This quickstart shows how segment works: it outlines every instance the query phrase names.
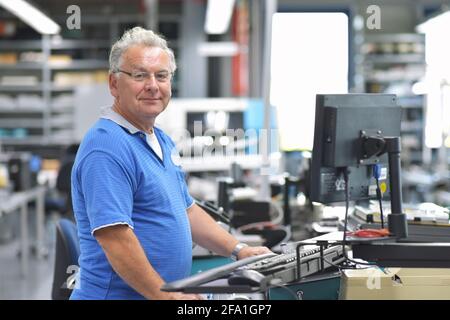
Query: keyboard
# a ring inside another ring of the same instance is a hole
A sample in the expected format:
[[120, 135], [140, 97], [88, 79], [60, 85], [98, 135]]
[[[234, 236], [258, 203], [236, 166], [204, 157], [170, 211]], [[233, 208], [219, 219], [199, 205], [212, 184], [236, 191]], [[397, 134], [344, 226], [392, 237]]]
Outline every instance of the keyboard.
[[[247, 286], [229, 286], [225, 284], [216, 285], [211, 283], [222, 280], [226, 280], [235, 271], [243, 268], [256, 270], [266, 277], [265, 282], [267, 283], [273, 279], [277, 279], [284, 283], [292, 282], [298, 280], [296, 252], [277, 255], [271, 254], [250, 257], [222, 266], [217, 267], [191, 276], [187, 278], [164, 284], [161, 289], [164, 291], [178, 291], [190, 293], [220, 293], [249, 292]], [[300, 274], [301, 278], [311, 275], [331, 267], [333, 264], [337, 264], [344, 260], [342, 253], [342, 246], [336, 246], [327, 248], [323, 250], [323, 259], [321, 259], [320, 246], [311, 245], [306, 248], [301, 250], [301, 265]]]
[[[267, 254], [248, 257], [225, 265], [210, 269], [200, 273], [198, 273], [189, 277], [164, 284], [161, 288], [162, 291], [166, 291], [171, 292], [178, 291], [187, 292], [187, 290], [191, 290], [190, 292], [206, 292], [204, 291], [195, 291], [195, 287], [196, 288], [207, 283], [227, 276], [233, 271], [241, 267], [252, 263], [256, 261], [264, 259], [271, 256], [276, 256], [272, 253]], [[207, 292], [213, 292], [211, 291], [206, 291]]]
[[[269, 257], [246, 265], [242, 268], [248, 268], [257, 271], [270, 278], [277, 278], [286, 283], [298, 280], [297, 267], [297, 257], [296, 252]], [[323, 259], [321, 259], [320, 246], [314, 246], [310, 249], [301, 250], [300, 253], [301, 265], [300, 274], [301, 278], [306, 277], [327, 269], [345, 260], [342, 253], [342, 245], [327, 248], [323, 250]]]
[[[297, 262], [296, 261], [297, 256], [295, 251], [291, 253], [281, 254], [276, 256], [257, 261], [246, 266], [247, 268], [255, 270], [262, 273], [270, 273], [276, 267], [281, 267], [289, 265], [293, 262]], [[306, 250], [300, 250], [300, 257], [302, 258], [306, 257], [311, 256], [317, 253], [320, 253], [320, 249], [318, 246], [314, 246], [314, 248]]]

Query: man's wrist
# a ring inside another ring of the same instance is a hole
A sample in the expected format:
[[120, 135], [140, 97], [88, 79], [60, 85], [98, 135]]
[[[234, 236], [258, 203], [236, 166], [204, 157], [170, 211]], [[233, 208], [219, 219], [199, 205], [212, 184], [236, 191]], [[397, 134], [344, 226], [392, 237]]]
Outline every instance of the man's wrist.
[[246, 247], [248, 247], [248, 245], [244, 243], [240, 242], [233, 248], [230, 258], [237, 262], [238, 258], [238, 255], [241, 250]]

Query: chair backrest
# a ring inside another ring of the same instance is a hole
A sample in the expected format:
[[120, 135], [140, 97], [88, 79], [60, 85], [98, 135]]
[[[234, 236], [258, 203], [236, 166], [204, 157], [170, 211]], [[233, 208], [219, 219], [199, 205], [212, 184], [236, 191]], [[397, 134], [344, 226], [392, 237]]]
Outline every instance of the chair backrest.
[[65, 196], [66, 204], [63, 210], [65, 214], [69, 213], [71, 216], [73, 212], [71, 194], [71, 173], [79, 146], [79, 144], [71, 144], [67, 149], [64, 155], [61, 160], [61, 166], [59, 170], [56, 182], [56, 188], [59, 192]]
[[73, 159], [72, 161], [69, 161], [62, 164], [57, 177], [56, 186], [57, 190], [67, 194], [71, 192], [71, 171], [74, 163]]
[[77, 233], [77, 228], [74, 222], [64, 218], [56, 222], [56, 248], [53, 285], [52, 290], [52, 300], [66, 300], [69, 298], [73, 288], [75, 278], [78, 272], [78, 258], [80, 254], [79, 240]]
[[72, 168], [74, 164], [73, 160], [62, 164], [58, 173], [56, 184], [56, 188], [63, 196], [64, 201], [64, 205], [61, 209], [63, 214], [67, 217], [69, 217], [74, 221], [73, 214], [73, 210], [71, 192], [71, 174]]

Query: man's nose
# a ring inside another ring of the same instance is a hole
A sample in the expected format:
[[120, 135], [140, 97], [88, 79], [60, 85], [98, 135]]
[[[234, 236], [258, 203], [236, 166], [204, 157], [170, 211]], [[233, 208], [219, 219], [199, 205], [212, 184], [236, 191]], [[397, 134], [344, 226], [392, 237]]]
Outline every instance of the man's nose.
[[145, 89], [153, 92], [154, 91], [158, 91], [159, 89], [158, 83], [156, 79], [155, 74], [151, 73], [147, 79], [145, 79]]

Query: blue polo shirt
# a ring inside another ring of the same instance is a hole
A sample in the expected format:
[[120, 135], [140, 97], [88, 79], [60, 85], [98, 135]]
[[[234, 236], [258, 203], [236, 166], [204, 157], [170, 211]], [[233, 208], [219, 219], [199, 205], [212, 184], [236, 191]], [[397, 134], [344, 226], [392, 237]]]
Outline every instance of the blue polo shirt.
[[149, 145], [145, 134], [113, 119], [102, 118], [88, 131], [79, 148], [72, 172], [72, 192], [74, 212], [77, 223], [80, 241], [79, 276], [79, 284], [72, 294], [71, 299], [143, 299], [143, 297], [122, 280], [109, 263], [102, 249], [93, 235], [96, 229], [123, 223], [133, 229], [153, 267], [167, 283], [190, 275], [192, 256], [192, 240], [189, 222], [186, 211], [194, 202], [187, 189], [184, 173], [181, 168], [174, 163], [177, 153], [173, 141], [158, 128], [153, 128], [161, 148], [163, 157], [159, 158]]

